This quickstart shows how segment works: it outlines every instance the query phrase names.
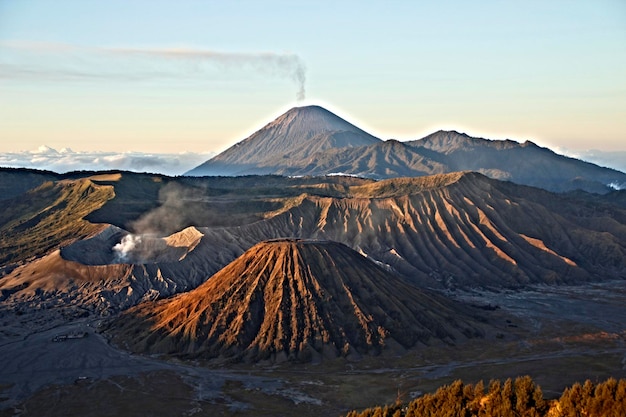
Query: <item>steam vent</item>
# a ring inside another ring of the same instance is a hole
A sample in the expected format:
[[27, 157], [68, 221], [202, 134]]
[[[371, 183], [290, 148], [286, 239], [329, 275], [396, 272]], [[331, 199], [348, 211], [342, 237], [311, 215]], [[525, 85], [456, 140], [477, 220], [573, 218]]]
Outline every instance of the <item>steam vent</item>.
[[479, 326], [454, 303], [409, 285], [348, 247], [338, 242], [289, 239], [279, 239], [257, 244], [194, 290], [166, 300], [144, 303], [127, 311], [108, 327], [115, 342], [136, 352], [172, 354], [187, 357], [219, 358], [245, 362], [319, 361], [325, 358], [346, 357], [354, 360], [364, 354], [399, 353], [418, 344], [444, 343], [453, 344], [458, 340], [482, 335]]

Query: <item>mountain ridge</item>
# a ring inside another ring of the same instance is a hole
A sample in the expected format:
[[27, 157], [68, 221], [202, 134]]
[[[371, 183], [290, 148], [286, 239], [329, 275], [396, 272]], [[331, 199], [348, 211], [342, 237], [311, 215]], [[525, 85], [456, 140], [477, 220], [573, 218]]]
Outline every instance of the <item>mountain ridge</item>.
[[494, 140], [472, 137], [465, 133], [439, 130], [421, 139], [401, 142], [392, 139], [383, 141], [370, 135], [319, 106], [308, 106], [290, 110], [234, 146], [185, 174], [193, 176], [223, 175], [272, 174], [292, 176], [343, 174], [378, 179], [408, 176], [419, 176], [467, 170], [477, 171], [496, 179], [506, 180], [559, 192], [581, 189], [585, 191], [604, 194], [616, 187], [626, 187], [626, 173], [561, 155], [528, 141], [522, 143], [511, 140]]
[[522, 143], [509, 139], [500, 140], [475, 137], [465, 133], [454, 130], [447, 131], [445, 130], [439, 130], [420, 139], [403, 142], [410, 146], [417, 147], [423, 147], [432, 150], [446, 153], [457, 150], [464, 147], [490, 146], [502, 149], [517, 147], [537, 146], [536, 144], [528, 140]]
[[[128, 173], [59, 181], [28, 194], [28, 210], [22, 210], [19, 197], [10, 204], [18, 209], [4, 211], [4, 224], [0, 225], [0, 243], [8, 256], [0, 266], [0, 296], [5, 304], [53, 306], [57, 299], [74, 300], [68, 306], [81, 306], [87, 310], [114, 313], [145, 299], [168, 296], [195, 288], [260, 241], [285, 237], [335, 241], [345, 244], [388, 270], [394, 271], [419, 288], [453, 289], [458, 288], [517, 288], [529, 285], [576, 284], [626, 278], [626, 211], [623, 200], [626, 190], [605, 196], [582, 194], [556, 194], [542, 189], [491, 179], [474, 171], [376, 181], [351, 177], [192, 177], [166, 178]], [[65, 216], [63, 210], [76, 204], [75, 198], [81, 197], [78, 216]], [[119, 252], [127, 235], [134, 246], [131, 252]], [[68, 235], [58, 230], [60, 213], [67, 224]], [[61, 210], [40, 210], [50, 206]]]

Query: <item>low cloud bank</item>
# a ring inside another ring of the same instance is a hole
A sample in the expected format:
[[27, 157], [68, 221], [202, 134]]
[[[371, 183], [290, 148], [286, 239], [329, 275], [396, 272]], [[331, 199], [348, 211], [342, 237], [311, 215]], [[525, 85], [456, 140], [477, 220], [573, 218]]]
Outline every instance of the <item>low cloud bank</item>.
[[0, 167], [30, 168], [53, 171], [59, 173], [83, 170], [121, 170], [137, 172], [148, 172], [174, 176], [182, 174], [214, 156], [214, 153], [193, 153], [189, 152], [173, 154], [155, 153], [131, 152], [120, 153], [112, 152], [76, 152], [66, 148], [56, 150], [47, 146], [41, 146], [37, 150], [31, 151], [12, 152], [0, 154]]
[[626, 173], [626, 151], [608, 151], [592, 150], [574, 151], [564, 148], [555, 148], [555, 152], [571, 157], [583, 160], [601, 166], [615, 169]]

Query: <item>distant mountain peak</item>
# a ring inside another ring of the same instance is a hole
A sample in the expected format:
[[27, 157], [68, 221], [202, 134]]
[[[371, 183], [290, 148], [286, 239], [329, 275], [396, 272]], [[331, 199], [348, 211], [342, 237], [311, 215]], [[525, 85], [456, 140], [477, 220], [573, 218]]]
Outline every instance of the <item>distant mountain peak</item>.
[[495, 140], [473, 137], [467, 134], [453, 130], [448, 131], [444, 130], [439, 130], [421, 139], [408, 142], [411, 146], [423, 147], [432, 150], [445, 153], [447, 154], [461, 149], [465, 149], [477, 147], [492, 147], [500, 149], [505, 149], [525, 146], [516, 141], [508, 139], [504, 140]]
[[[268, 129], [278, 129], [288, 133], [297, 134], [303, 137], [311, 137], [324, 132], [347, 131], [362, 133], [367, 135], [367, 133], [328, 110], [318, 105], [309, 105], [311, 106], [294, 107], [265, 126], [261, 131]], [[292, 130], [292, 132], [287, 131]]]
[[460, 132], [456, 130], [445, 130], [441, 129], [428, 136], [439, 136], [443, 135], [454, 136], [459, 136], [467, 138], [472, 138], [471, 136], [463, 132]]
[[369, 145], [382, 141], [324, 108], [316, 105], [292, 108], [250, 136], [203, 164], [188, 172], [187, 175], [197, 176], [206, 175], [228, 175], [261, 174], [273, 172], [275, 167], [285, 164], [294, 158], [304, 159], [317, 152], [333, 149], [348, 148]]

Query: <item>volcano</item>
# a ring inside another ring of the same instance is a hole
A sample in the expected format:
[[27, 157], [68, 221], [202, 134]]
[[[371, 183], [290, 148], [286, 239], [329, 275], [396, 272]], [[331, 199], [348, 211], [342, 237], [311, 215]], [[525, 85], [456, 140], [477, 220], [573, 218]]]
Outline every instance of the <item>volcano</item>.
[[307, 106], [293, 108], [247, 138], [185, 174], [191, 176], [263, 174], [275, 173], [278, 167], [288, 166], [291, 160], [303, 161], [317, 153], [332, 149], [359, 147], [381, 142], [381, 140], [371, 135], [329, 111], [319, 106]]
[[364, 354], [379, 354], [385, 350], [397, 353], [420, 344], [440, 343], [453, 344], [457, 341], [482, 335], [480, 327], [462, 306], [409, 285], [350, 248], [338, 242], [291, 239], [278, 239], [257, 244], [196, 289], [167, 300], [143, 303], [125, 312], [109, 326], [115, 342], [136, 352], [169, 354], [187, 357], [218, 358], [250, 362], [313, 361], [335, 357], [357, 358]]

